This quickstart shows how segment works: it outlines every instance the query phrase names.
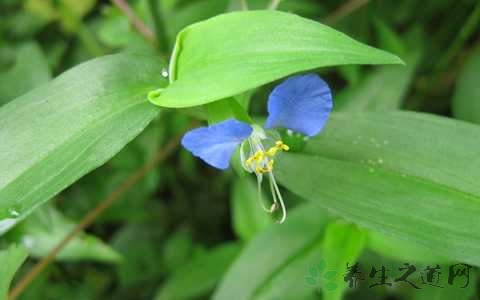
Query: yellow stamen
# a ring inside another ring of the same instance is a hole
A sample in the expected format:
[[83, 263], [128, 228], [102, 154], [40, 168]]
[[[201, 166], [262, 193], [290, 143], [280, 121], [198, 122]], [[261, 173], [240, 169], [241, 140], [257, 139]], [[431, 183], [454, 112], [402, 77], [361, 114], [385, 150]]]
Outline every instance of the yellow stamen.
[[289, 150], [289, 146], [283, 143], [283, 141], [279, 140], [280, 141], [276, 141], [276, 144], [275, 142], [277, 148], [282, 150], [287, 151]]
[[257, 151], [244, 162], [249, 168], [255, 161], [256, 163], [255, 168], [255, 172], [261, 174], [272, 172], [273, 168], [274, 160], [268, 157], [273, 157], [280, 151], [288, 151], [289, 147], [281, 141], [277, 141], [274, 147], [272, 147], [266, 151], [260, 150]]

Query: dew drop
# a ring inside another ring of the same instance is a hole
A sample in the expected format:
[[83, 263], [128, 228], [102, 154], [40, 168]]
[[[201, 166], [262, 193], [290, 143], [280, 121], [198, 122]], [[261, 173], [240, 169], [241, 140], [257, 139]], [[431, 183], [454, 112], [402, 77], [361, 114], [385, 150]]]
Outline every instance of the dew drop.
[[10, 216], [10, 217], [17, 218], [19, 215], [20, 217], [20, 213], [16, 210], [12, 208], [8, 210], [8, 212]]
[[169, 75], [167, 68], [163, 68], [161, 72], [162, 77], [167, 78]]
[[382, 158], [379, 158], [378, 161], [379, 164], [383, 164], [384, 162]]
[[30, 236], [27, 235], [22, 238], [22, 243], [26, 248], [31, 249], [34, 247], [35, 241], [34, 243], [34, 238]]

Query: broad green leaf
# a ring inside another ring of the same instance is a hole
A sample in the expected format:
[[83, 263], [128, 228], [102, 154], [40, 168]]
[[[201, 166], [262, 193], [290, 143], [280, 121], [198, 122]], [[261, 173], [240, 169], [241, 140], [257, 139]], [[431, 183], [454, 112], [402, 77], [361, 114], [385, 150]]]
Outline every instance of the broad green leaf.
[[480, 123], [480, 86], [478, 82], [480, 71], [480, 50], [476, 50], [466, 63], [457, 81], [453, 101], [453, 113], [456, 118], [476, 123]]
[[235, 233], [243, 240], [247, 241], [254, 237], [259, 232], [263, 230], [267, 226], [273, 222], [269, 214], [263, 211], [259, 202], [259, 197], [257, 187], [251, 178], [241, 176], [236, 179], [233, 186], [232, 197], [232, 222]]
[[450, 262], [452, 260], [440, 255], [435, 249], [430, 249], [419, 244], [409, 243], [408, 241], [396, 239], [381, 233], [374, 231], [369, 231], [367, 238], [367, 244], [368, 248], [384, 256], [400, 261], [406, 261], [411, 263], [420, 262], [433, 262], [437, 263]]
[[[13, 230], [8, 234], [8, 238], [24, 246], [32, 257], [39, 258], [46, 256], [66, 235], [68, 235], [75, 225], [73, 221], [68, 219], [51, 205], [45, 205], [36, 211], [28, 218], [21, 223]], [[120, 255], [97, 237], [82, 232], [73, 239], [67, 245], [56, 257], [57, 260], [68, 261], [93, 260], [110, 263], [118, 263], [121, 259]]]
[[203, 295], [212, 290], [220, 279], [240, 250], [240, 245], [236, 243], [227, 243], [217, 247], [203, 254], [196, 256], [174, 271], [170, 277], [168, 277], [165, 283], [156, 295], [155, 300], [159, 300], [166, 299], [171, 300], [192, 299]]
[[214, 294], [213, 299], [301, 299], [318, 289], [309, 287], [306, 277], [310, 276], [308, 271], [310, 266], [315, 266], [321, 257], [321, 242], [325, 226], [328, 221], [326, 213], [314, 205], [308, 204], [297, 208], [292, 211], [283, 225], [273, 224], [254, 237], [231, 266]]
[[157, 97], [150, 99], [157, 105], [169, 107], [185, 107], [199, 105], [236, 95], [240, 93], [294, 73], [326, 66], [350, 64], [397, 64], [402, 62], [398, 57], [358, 42], [337, 31], [319, 23], [292, 14], [276, 11], [245, 11], [225, 14], [189, 26], [179, 33], [170, 63], [170, 85]]
[[10, 284], [16, 272], [20, 267], [24, 261], [27, 257], [27, 253], [25, 249], [20, 246], [16, 245], [11, 245], [6, 249], [0, 250], [0, 266], [1, 264], [0, 273], [0, 299], [7, 299]]
[[0, 108], [0, 191], [0, 233], [4, 232], [39, 206], [81, 177], [108, 160], [144, 129], [157, 114], [159, 110], [145, 99], [147, 94], [154, 86], [165, 83], [160, 74], [162, 63], [157, 59], [147, 56], [131, 54], [119, 54], [96, 59], [80, 65], [66, 72], [54, 80], [8, 103]]
[[327, 270], [333, 270], [325, 272], [323, 278], [332, 281], [331, 283], [326, 283], [324, 286], [329, 292], [323, 294], [323, 299], [328, 300], [342, 299], [342, 296], [348, 288], [348, 283], [345, 283], [343, 274], [345, 273], [347, 263], [351, 266], [355, 264], [358, 258], [364, 249], [366, 234], [355, 226], [354, 225], [338, 222], [332, 222], [327, 227], [323, 243], [323, 256], [327, 264]]
[[40, 47], [35, 43], [27, 43], [19, 48], [14, 66], [6, 72], [0, 74], [0, 106], [7, 102], [40, 85], [47, 82], [51, 79], [51, 74], [47, 60]]
[[413, 244], [419, 244], [452, 260], [480, 265], [480, 224], [477, 220], [480, 212], [480, 151], [478, 145], [480, 127], [463, 122], [426, 114], [407, 112], [384, 112], [378, 113], [334, 114], [321, 135], [309, 141], [302, 155], [290, 153], [282, 156], [276, 170], [277, 179], [291, 191], [328, 209], [335, 214], [361, 226]]

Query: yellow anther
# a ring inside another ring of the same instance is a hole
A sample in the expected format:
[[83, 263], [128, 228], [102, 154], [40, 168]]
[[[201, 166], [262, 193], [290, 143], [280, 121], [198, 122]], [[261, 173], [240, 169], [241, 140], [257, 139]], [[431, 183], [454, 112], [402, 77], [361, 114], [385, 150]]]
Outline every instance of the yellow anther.
[[270, 172], [273, 170], [273, 166], [274, 162], [273, 160], [269, 160], [267, 163], [267, 166], [263, 167], [257, 165], [255, 170], [256, 170], [257, 173], [261, 173], [262, 174]]
[[253, 162], [254, 161], [258, 163], [262, 161], [265, 157], [265, 153], [261, 150], [258, 150], [255, 154], [249, 157], [245, 162], [247, 166], [250, 166]]
[[260, 150], [259, 150], [254, 154], [254, 158], [257, 163], [263, 160], [265, 156], [264, 152]]
[[289, 150], [289, 146], [283, 143], [283, 141], [279, 140], [280, 141], [276, 141], [276, 144], [275, 142], [277, 148], [282, 150], [287, 151]]

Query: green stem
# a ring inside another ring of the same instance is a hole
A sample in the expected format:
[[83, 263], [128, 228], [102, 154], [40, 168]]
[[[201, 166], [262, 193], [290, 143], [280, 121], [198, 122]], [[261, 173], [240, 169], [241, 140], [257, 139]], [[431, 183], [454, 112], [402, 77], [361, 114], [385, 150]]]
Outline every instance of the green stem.
[[463, 25], [459, 33], [453, 42], [439, 61], [435, 69], [438, 71], [443, 69], [448, 66], [458, 53], [465, 43], [469, 38], [476, 30], [478, 24], [480, 20], [480, 2], [478, 2], [470, 15], [467, 20]]
[[169, 50], [169, 45], [166, 31], [165, 30], [165, 22], [163, 13], [162, 9], [158, 7], [159, 0], [148, 0], [148, 4], [150, 9], [150, 11], [154, 24], [156, 38], [158, 42], [158, 46], [163, 53], [167, 53]]

